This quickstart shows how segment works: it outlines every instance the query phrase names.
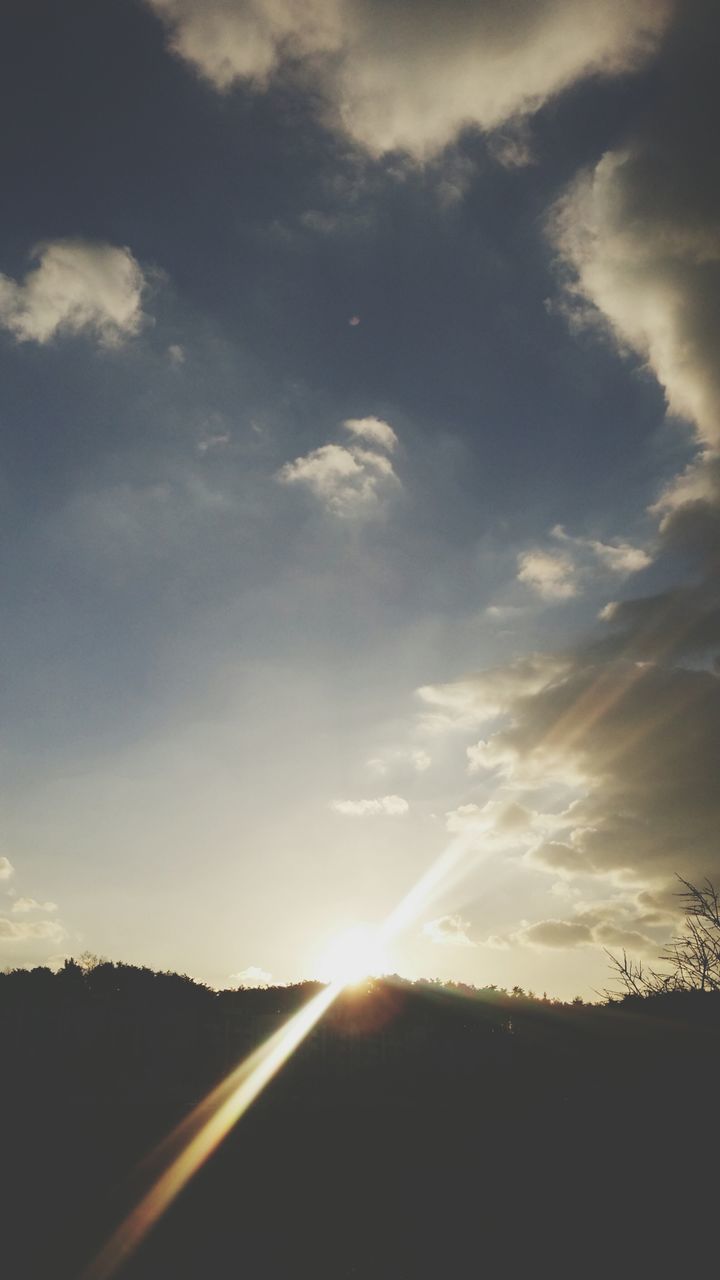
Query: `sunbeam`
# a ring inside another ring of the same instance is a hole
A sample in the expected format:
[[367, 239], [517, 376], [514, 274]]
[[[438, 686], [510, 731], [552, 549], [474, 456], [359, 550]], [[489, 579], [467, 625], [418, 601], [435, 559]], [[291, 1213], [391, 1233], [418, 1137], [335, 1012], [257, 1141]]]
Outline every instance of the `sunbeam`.
[[207, 1096], [158, 1149], [155, 1157], [165, 1165], [153, 1184], [81, 1275], [81, 1280], [109, 1280], [132, 1254], [176, 1198], [310, 1032], [343, 989], [343, 984], [335, 983], [323, 989], [272, 1036], [233, 1071]]

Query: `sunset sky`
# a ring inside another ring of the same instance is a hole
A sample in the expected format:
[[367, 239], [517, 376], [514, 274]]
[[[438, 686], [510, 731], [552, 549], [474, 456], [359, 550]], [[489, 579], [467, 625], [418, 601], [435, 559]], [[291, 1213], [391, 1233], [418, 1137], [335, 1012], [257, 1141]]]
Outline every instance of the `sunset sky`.
[[420, 881], [388, 950], [387, 966], [403, 974], [588, 996], [609, 983], [607, 950], [653, 959], [677, 922], [676, 879], [720, 875], [720, 585], [720, 161], [718, 151], [720, 8], [707, 0], [232, 0], [8, 0], [3, 10], [0, 283], [1, 696], [0, 967], [52, 962], [82, 951], [184, 972], [215, 985], [319, 976], [346, 929], [381, 924]]

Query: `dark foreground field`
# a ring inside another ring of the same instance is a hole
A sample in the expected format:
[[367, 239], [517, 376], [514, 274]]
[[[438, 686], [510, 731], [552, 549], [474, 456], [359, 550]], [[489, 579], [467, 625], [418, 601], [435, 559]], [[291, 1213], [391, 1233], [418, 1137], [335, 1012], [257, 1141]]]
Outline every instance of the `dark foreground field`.
[[[388, 982], [342, 998], [300, 1052], [238, 1125], [120, 1274], [128, 1280], [186, 1280], [293, 1277], [344, 1278], [617, 1274], [621, 1276], [679, 1275], [717, 1264], [717, 1133], [720, 997], [696, 994], [632, 1001], [608, 1007], [565, 1006], [492, 991], [474, 993]], [[66, 978], [2, 976], [2, 1274], [10, 1280], [75, 1278], [148, 1184], [144, 1156], [235, 1061], [313, 991], [309, 987], [219, 996], [165, 975], [102, 965], [106, 972]]]

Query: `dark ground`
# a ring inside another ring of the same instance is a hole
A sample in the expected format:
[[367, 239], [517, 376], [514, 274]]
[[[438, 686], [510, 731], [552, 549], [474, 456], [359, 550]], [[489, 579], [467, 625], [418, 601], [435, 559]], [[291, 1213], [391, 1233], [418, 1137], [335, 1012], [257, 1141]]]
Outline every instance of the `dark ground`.
[[[586, 1275], [657, 1276], [717, 1269], [717, 1132], [720, 1002], [714, 996], [628, 1002], [608, 1008], [562, 1006], [492, 993], [469, 994], [378, 984], [369, 995], [348, 997], [241, 1122], [120, 1274], [127, 1280], [269, 1280], [295, 1276], [332, 1280], [464, 1276]], [[231, 1063], [220, 1060], [237, 1037], [303, 999], [309, 991], [272, 997], [200, 998], [188, 990], [173, 1005], [159, 983], [150, 1003], [100, 988], [88, 999], [88, 978], [69, 1001], [47, 982], [42, 995], [2, 977], [2, 1225], [0, 1273], [9, 1280], [72, 1280], [147, 1185], [138, 1163]]]

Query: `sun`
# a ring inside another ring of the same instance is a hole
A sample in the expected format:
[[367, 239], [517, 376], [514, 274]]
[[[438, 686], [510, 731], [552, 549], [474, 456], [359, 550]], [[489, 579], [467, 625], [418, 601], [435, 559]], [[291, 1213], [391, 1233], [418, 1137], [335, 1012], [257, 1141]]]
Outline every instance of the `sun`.
[[344, 986], [356, 985], [369, 977], [378, 976], [388, 971], [387, 956], [381, 940], [379, 931], [367, 925], [360, 924], [353, 926], [333, 937], [321, 955], [318, 966], [319, 976], [325, 981]]

